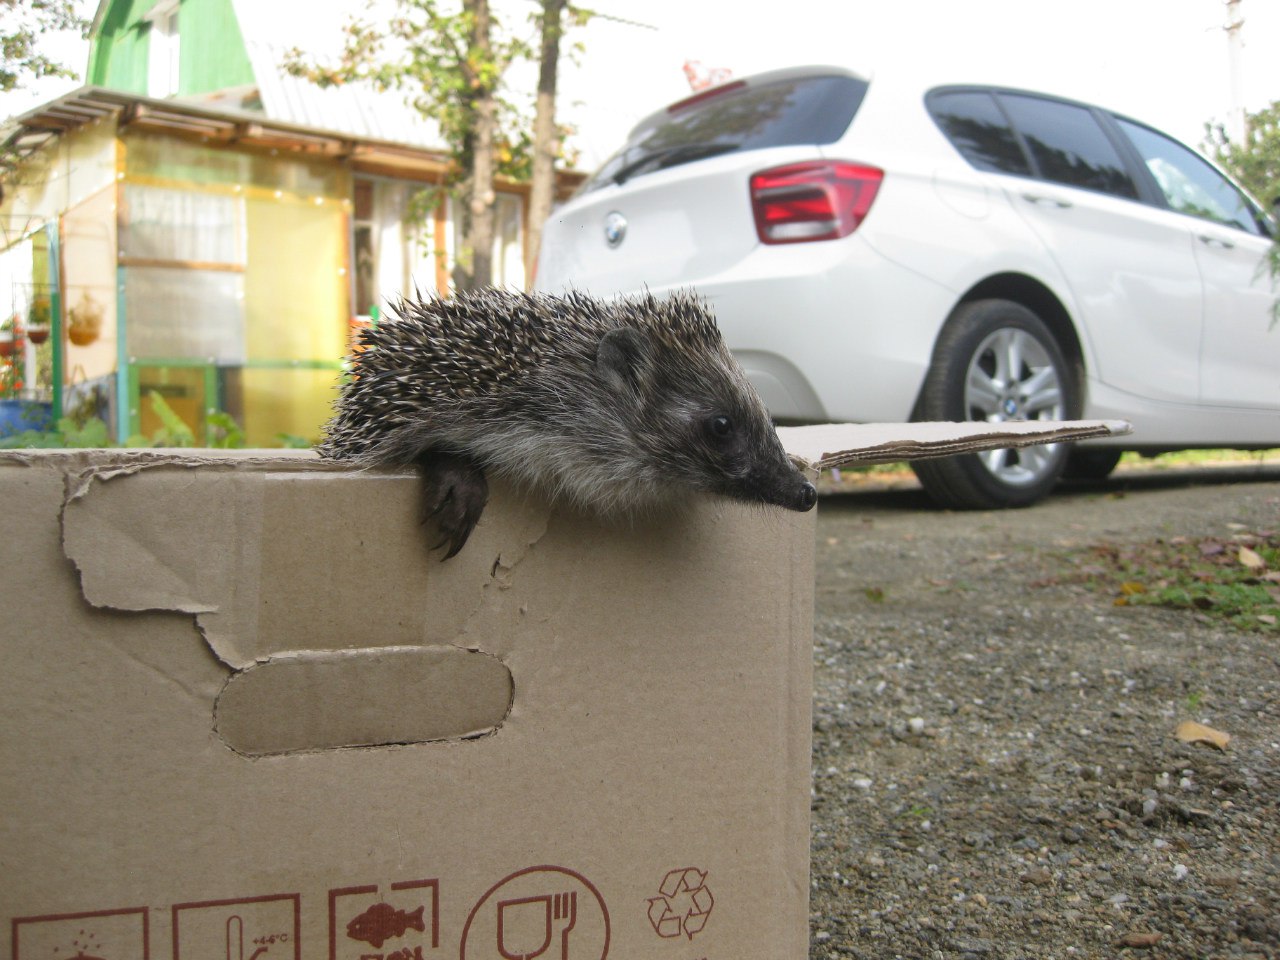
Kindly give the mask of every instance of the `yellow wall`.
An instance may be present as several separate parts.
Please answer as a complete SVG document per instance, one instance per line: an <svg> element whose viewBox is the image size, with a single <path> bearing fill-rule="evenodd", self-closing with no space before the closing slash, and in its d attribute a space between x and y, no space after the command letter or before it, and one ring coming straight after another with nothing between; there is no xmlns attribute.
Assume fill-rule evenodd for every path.
<svg viewBox="0 0 1280 960"><path fill-rule="evenodd" d="M245 277L246 341L248 366L244 374L245 429L251 443L268 442L279 432L317 438L320 426L328 419L336 392L337 370L259 368L260 361L338 360L346 354L349 311L346 268L348 219L344 204L252 199L247 202L248 266Z"/></svg>
<svg viewBox="0 0 1280 960"><path fill-rule="evenodd" d="M245 366L241 369L224 369L221 379L224 395L221 405L240 422L250 446L277 446L279 433L316 440L329 416L339 374L337 365L347 352L350 309L347 270L351 176L339 161L244 152L147 133L125 132L126 181L146 186L236 197L244 206L243 330Z"/></svg>

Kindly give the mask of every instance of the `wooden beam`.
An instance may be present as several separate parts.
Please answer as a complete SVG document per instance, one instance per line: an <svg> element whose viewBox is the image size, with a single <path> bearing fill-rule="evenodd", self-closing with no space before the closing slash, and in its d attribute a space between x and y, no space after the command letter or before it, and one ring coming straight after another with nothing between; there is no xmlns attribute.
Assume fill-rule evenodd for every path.
<svg viewBox="0 0 1280 960"><path fill-rule="evenodd" d="M246 269L244 265L220 262L199 261L138 257L123 255L118 257L118 265L125 267L150 267L244 273Z"/></svg>

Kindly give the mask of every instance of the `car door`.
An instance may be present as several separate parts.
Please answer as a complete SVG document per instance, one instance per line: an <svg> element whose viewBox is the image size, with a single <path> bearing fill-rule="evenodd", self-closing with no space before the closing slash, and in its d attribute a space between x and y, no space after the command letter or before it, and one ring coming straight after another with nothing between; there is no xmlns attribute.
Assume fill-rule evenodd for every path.
<svg viewBox="0 0 1280 960"><path fill-rule="evenodd" d="M1253 203L1212 165L1181 144L1148 127L1118 117L1119 128L1133 144L1162 193L1172 218L1176 218L1189 235L1204 286L1204 322L1200 353L1201 373L1200 401L1206 404L1273 410L1280 409L1280 329L1273 323L1272 306L1277 295L1267 260L1271 227Z"/></svg>
<svg viewBox="0 0 1280 960"><path fill-rule="evenodd" d="M1092 376L1114 387L1148 399L1194 403L1200 394L1199 352L1203 333L1202 282L1191 240L1184 226L1170 221L1166 212L1142 201L1144 186L1135 181L1115 140L1106 132L1093 108L1034 95L999 91L996 97L1031 159L1034 179L1001 178L1012 203L1029 223L1059 265L1072 292L1083 335L1093 350Z"/></svg>

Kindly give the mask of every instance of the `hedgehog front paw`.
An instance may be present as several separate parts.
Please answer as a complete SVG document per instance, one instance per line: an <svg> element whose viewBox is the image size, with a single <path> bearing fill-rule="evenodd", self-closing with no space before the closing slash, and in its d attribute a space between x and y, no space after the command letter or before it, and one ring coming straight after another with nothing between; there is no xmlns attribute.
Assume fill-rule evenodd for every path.
<svg viewBox="0 0 1280 960"><path fill-rule="evenodd" d="M441 561L450 559L458 553L466 542L484 511L488 497L488 485L482 468L467 458L454 455L428 452L419 457L418 462L423 478L423 522L434 520L442 539L431 548L449 547Z"/></svg>

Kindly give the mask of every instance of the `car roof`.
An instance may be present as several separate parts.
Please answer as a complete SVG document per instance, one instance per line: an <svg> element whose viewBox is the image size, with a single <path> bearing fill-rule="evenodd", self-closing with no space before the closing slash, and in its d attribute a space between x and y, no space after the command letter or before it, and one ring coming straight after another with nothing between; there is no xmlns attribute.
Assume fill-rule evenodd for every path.
<svg viewBox="0 0 1280 960"><path fill-rule="evenodd" d="M728 88L760 85L793 78L811 76L845 76L866 81L873 87L892 87L895 98L917 96L922 100L930 92L941 89L982 90L1039 97L1092 109L1098 109L1147 126L1152 126L1140 119L1105 106L1047 90L1027 88L980 77L967 78L927 67L913 67L910 73L894 69L857 70L835 64L810 64L777 69L734 78L663 106L647 115L635 125L634 130L654 123L681 106L712 97Z"/></svg>
<svg viewBox="0 0 1280 960"><path fill-rule="evenodd" d="M632 131L654 124L678 108L705 98L711 98L727 89L759 85L806 76L844 76L869 82L870 76L841 66L829 65L802 65L768 71L731 79L723 83L693 93L686 97L663 106L644 117L633 126Z"/></svg>

